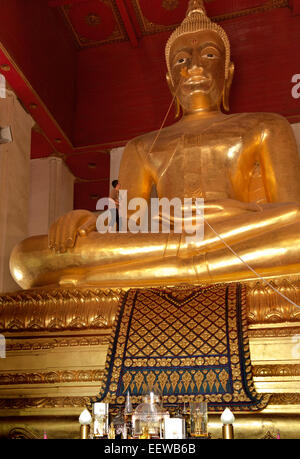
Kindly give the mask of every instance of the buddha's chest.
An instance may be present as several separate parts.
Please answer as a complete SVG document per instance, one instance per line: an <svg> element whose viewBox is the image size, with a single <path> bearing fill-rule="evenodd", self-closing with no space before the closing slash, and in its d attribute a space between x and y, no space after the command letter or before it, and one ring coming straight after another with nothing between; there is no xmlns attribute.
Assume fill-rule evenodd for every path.
<svg viewBox="0 0 300 459"><path fill-rule="evenodd" d="M192 134L185 134L169 140L160 144L160 151L157 151L157 155L152 156L152 166L155 170L155 175L157 179L157 188L160 195L174 197L204 197L213 199L223 197L229 197L232 193L232 185L231 181L232 175L236 169L243 149L243 142L241 136L238 136L231 132L220 136L216 133Z"/></svg>

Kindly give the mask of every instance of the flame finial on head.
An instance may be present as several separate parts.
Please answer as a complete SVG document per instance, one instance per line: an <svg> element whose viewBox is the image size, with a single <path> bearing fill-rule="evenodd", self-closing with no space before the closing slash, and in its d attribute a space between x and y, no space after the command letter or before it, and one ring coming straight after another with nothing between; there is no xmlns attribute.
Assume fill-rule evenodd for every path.
<svg viewBox="0 0 300 459"><path fill-rule="evenodd" d="M188 6L188 8L186 16L190 16L192 13L197 12L201 13L206 15L206 10L204 6L204 0L190 0Z"/></svg>
<svg viewBox="0 0 300 459"><path fill-rule="evenodd" d="M222 40L224 44L226 54L225 73L226 79L228 76L230 60L230 42L224 29L215 23L211 21L206 12L204 5L204 0L190 0L188 6L186 16L182 23L171 35L166 45L165 51L166 61L170 77L172 81L172 76L170 70L170 54L171 48L176 39L186 34L199 32L203 30L210 30L216 32Z"/></svg>

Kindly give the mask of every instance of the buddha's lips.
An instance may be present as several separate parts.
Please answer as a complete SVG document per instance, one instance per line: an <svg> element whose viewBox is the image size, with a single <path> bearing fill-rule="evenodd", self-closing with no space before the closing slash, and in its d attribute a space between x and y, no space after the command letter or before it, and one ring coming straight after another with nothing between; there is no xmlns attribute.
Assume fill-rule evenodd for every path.
<svg viewBox="0 0 300 459"><path fill-rule="evenodd" d="M211 79L202 75L194 75L190 77L184 82L184 85L191 85L200 84L206 82L210 82L211 80Z"/></svg>

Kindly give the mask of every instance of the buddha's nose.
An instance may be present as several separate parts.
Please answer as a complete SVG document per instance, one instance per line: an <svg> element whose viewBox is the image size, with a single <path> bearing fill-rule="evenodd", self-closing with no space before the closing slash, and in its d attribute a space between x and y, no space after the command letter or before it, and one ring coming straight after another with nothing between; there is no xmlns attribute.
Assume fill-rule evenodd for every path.
<svg viewBox="0 0 300 459"><path fill-rule="evenodd" d="M191 68L189 70L189 74L192 75L202 75L204 70L202 66L199 64L193 64Z"/></svg>
<svg viewBox="0 0 300 459"><path fill-rule="evenodd" d="M196 49L194 50L193 50L191 62L192 65L191 66L190 72L193 73L202 74L203 72L203 68L201 60L201 56L199 56L199 54Z"/></svg>

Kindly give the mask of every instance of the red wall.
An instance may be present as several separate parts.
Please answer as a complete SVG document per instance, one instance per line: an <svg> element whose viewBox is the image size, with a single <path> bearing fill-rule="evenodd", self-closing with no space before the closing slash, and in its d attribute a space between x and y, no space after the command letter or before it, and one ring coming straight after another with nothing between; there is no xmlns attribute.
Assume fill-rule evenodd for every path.
<svg viewBox="0 0 300 459"><path fill-rule="evenodd" d="M137 135L159 127L168 108L171 98L165 79L164 46L171 32L142 37L138 49L133 49L128 42L80 51L78 59L78 73L77 104L74 140L77 145L100 144L127 140ZM291 95L292 84L291 79L295 73L300 73L300 16L293 16L289 8L279 8L268 12L253 14L226 21L222 23L229 36L232 46L232 57L237 67L231 95L231 112L264 111L275 112L287 116L299 113L299 100L293 99Z"/></svg>
<svg viewBox="0 0 300 459"><path fill-rule="evenodd" d="M163 47L170 33L164 33L142 38L138 48L132 48L130 43L109 44L101 47L80 51L78 59L78 82L75 141L76 145L82 145L121 141L127 140L141 133L155 129L162 121L171 99L165 79L165 70Z"/></svg>
<svg viewBox="0 0 300 459"><path fill-rule="evenodd" d="M0 4L5 3L5 7L1 8L1 14L0 41L40 97L68 137L72 138L76 91L76 57L77 51L70 34L59 13L55 8L49 8L47 0L2 0Z"/></svg>
<svg viewBox="0 0 300 459"><path fill-rule="evenodd" d="M293 16L291 11L287 8L280 8L261 14L253 14L224 24L233 44L232 48L233 58L236 65L236 73L233 85L231 104L232 110L236 112L253 111L266 111L278 113L288 117L293 121L292 115L299 114L300 105L299 100L293 98L291 94L292 86L291 80L293 75L300 72L300 16Z"/></svg>

